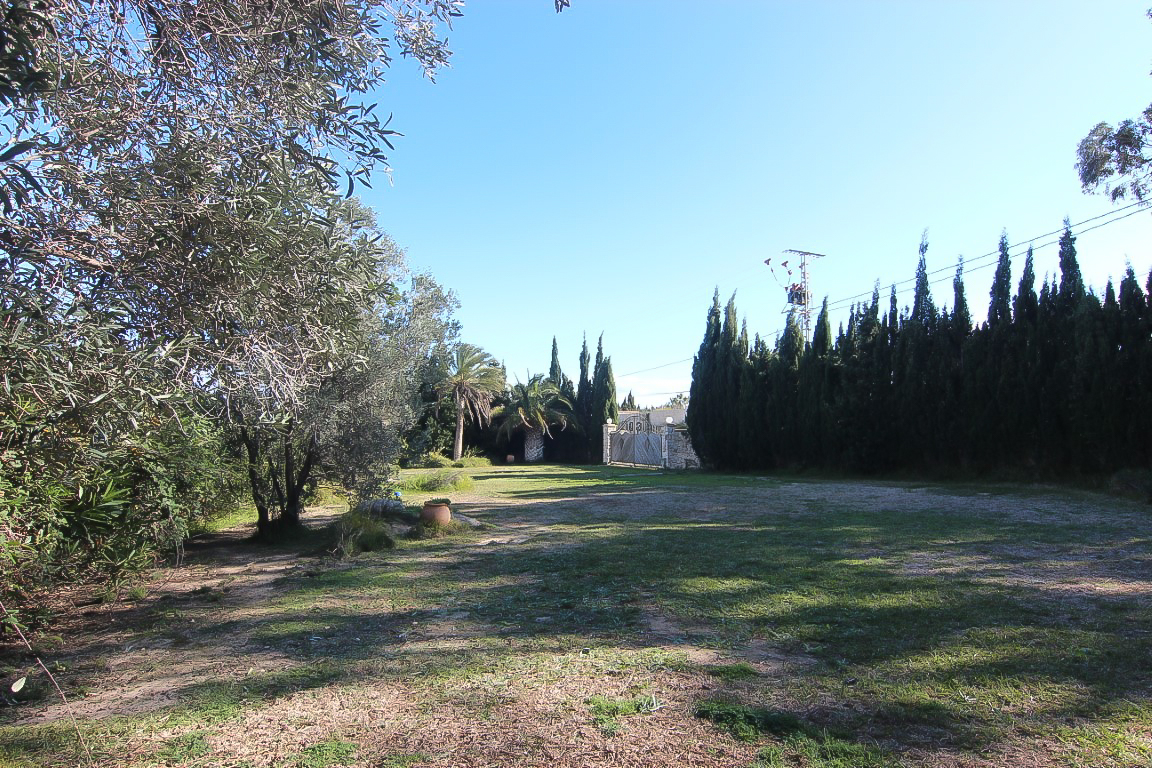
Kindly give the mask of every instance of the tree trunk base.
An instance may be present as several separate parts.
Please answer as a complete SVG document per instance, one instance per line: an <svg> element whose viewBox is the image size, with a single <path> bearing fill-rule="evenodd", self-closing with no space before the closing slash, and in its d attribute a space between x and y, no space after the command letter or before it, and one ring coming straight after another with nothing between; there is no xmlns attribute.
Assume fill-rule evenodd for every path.
<svg viewBox="0 0 1152 768"><path fill-rule="evenodd" d="M268 521L266 524L259 526L252 538L253 542L273 544L296 540L302 538L310 529L299 520L293 520L281 518L277 518Z"/></svg>

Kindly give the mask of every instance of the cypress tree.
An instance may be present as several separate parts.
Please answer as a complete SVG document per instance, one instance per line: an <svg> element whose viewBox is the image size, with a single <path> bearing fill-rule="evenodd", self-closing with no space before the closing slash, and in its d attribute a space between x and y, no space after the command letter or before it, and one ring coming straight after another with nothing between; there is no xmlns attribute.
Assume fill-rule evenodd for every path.
<svg viewBox="0 0 1152 768"><path fill-rule="evenodd" d="M820 359L826 359L832 350L832 343L827 296L825 297L817 320L811 343L810 352Z"/></svg>
<svg viewBox="0 0 1152 768"><path fill-rule="evenodd" d="M738 465L744 468L771 468L772 462L767 435L767 412L769 395L766 378L771 354L758 333L751 344L748 362L743 368L738 409L740 416L739 428Z"/></svg>
<svg viewBox="0 0 1152 768"><path fill-rule="evenodd" d="M898 428L903 436L900 443L903 453L902 461L906 467L924 467L933 449L933 441L938 435L934 421L937 393L933 392L929 367L932 340L931 336L938 319L927 276L926 255L928 244L925 232L920 245L912 310L900 332L894 363L894 376L896 380L896 399L901 405Z"/></svg>
<svg viewBox="0 0 1152 768"><path fill-rule="evenodd" d="M828 301L825 297L814 328L812 342L802 359L798 373L797 418L804 427L800 434L799 460L807 466L825 466L833 454L832 435L834 431L834 422L829 398L830 394L826 385L829 370L832 364L833 344L828 313ZM756 355L753 351L752 360L755 365Z"/></svg>
<svg viewBox="0 0 1152 768"><path fill-rule="evenodd" d="M963 278L963 257L959 257L953 283L954 293L954 300L951 326L954 339L961 342L970 334L972 327L971 314L967 303Z"/></svg>
<svg viewBox="0 0 1152 768"><path fill-rule="evenodd" d="M1148 304L1133 269L1129 264L1119 292L1119 357L1116 376L1123 382L1122 407L1125 417L1118 434L1122 439L1121 466L1147 466L1149 458L1149 441L1152 434L1152 404L1146 402L1152 383L1151 370L1145 369L1145 361L1149 360L1150 345Z"/></svg>
<svg viewBox="0 0 1152 768"><path fill-rule="evenodd" d="M784 330L777 342L776 356L784 367L791 371L797 370L801 357L805 351L803 335L796 312L793 308L788 314Z"/></svg>
<svg viewBox="0 0 1152 768"><path fill-rule="evenodd" d="M996 270L990 292L990 303L988 313L988 326L994 329L1002 323L1008 323L1011 319L1011 268L1007 233L1001 235L999 243L999 256Z"/></svg>
<svg viewBox="0 0 1152 768"><path fill-rule="evenodd" d="M1100 322L1099 348L1100 368L1097 373L1100 379L1101 417L1102 437L1106 454L1106 468L1121 466L1126 450L1126 423L1132 419L1126 415L1128 390L1122 345L1121 341L1124 335L1123 319L1116 291L1110 278L1106 287Z"/></svg>
<svg viewBox="0 0 1152 768"><path fill-rule="evenodd" d="M616 400L616 388L610 359L602 354L602 337L597 357L598 363L595 369L592 388L592 398L593 404L592 417L587 431L588 451L593 463L599 463L602 459L603 425L610 420L617 421L619 417L619 410Z"/></svg>
<svg viewBox="0 0 1152 768"><path fill-rule="evenodd" d="M966 377L964 396L960 407L965 415L956 430L964 433L966 447L960 454L965 463L974 462L984 467L994 466L1002 461L1009 430L1005 417L1005 387L1011 388L1014 373L1012 367L1016 361L1007 353L1011 324L1011 265L1007 234L1002 233L999 243L998 262L989 294L990 300L986 322L967 347L973 362Z"/></svg>
<svg viewBox="0 0 1152 768"><path fill-rule="evenodd" d="M849 327L851 344L845 348L842 358L841 419L845 450L843 459L851 468L861 471L875 471L890 461L883 451L889 429L888 399L887 343L880 315L879 283L876 283L870 302L851 314Z"/></svg>
<svg viewBox="0 0 1152 768"><path fill-rule="evenodd" d="M579 359L579 376L576 386L575 416L583 438L580 442L578 461L586 463L590 460L587 446L588 434L587 436L588 426L592 419L592 384L590 367L591 359L585 334Z"/></svg>
<svg viewBox="0 0 1152 768"><path fill-rule="evenodd" d="M889 344L894 348L899 328L899 317L897 295L895 283L890 287L890 294L888 318Z"/></svg>
<svg viewBox="0 0 1152 768"><path fill-rule="evenodd" d="M692 367L692 379L686 423L693 448L702 462L712 465L716 462L716 446L721 438L717 438L717 424L714 416L719 387L717 373L718 349L721 333L721 308L717 289L714 293L712 305L707 314L705 333Z"/></svg>
<svg viewBox="0 0 1152 768"><path fill-rule="evenodd" d="M783 333L776 339L775 352L770 359L766 373L766 434L772 465L777 466L794 466L798 464L797 450L801 444L797 421L797 384L798 368L804 349L803 339L795 308L789 311Z"/></svg>
<svg viewBox="0 0 1152 768"><path fill-rule="evenodd" d="M1037 317L1038 300L1035 289L1035 278L1033 250L1030 244L1026 256L1025 263L1019 283L1017 295L1014 301L1014 321L1018 324L1023 323L1034 328Z"/></svg>
<svg viewBox="0 0 1152 768"><path fill-rule="evenodd" d="M569 402L574 404L576 401L576 392L573 383L569 377L564 373L560 364L558 348L556 337L554 335L552 346L552 353L548 379L558 386L561 393Z"/></svg>
<svg viewBox="0 0 1152 768"><path fill-rule="evenodd" d="M625 399L620 403L619 410L622 411L633 411L638 410L632 391L629 391Z"/></svg>
<svg viewBox="0 0 1152 768"><path fill-rule="evenodd" d="M1109 449L1105 378L1109 359L1115 358L1106 351L1108 344L1105 329L1104 309L1094 293L1089 292L1077 303L1072 320L1072 344L1068 346L1073 352L1069 367L1070 397L1065 407L1070 440L1068 447L1074 468L1096 475L1106 466Z"/></svg>
<svg viewBox="0 0 1152 768"><path fill-rule="evenodd" d="M1050 471L1061 473L1066 471L1067 439L1065 408L1069 395L1064 359L1071 356L1071 347L1065 333L1060 310L1057 284L1046 277L1039 293L1037 321L1037 354L1034 385L1038 394L1038 438L1035 448L1038 464Z"/></svg>
<svg viewBox="0 0 1152 768"><path fill-rule="evenodd" d="M714 449L718 467L734 467L736 462L740 415L735 406L739 401L739 391L743 367L746 363L747 351L747 335L742 336L745 349L741 350L741 335L738 323L734 292L725 308L717 355L717 388L714 417L717 422L717 441Z"/></svg>
<svg viewBox="0 0 1152 768"><path fill-rule="evenodd" d="M915 280L915 290L911 318L927 329L934 325L937 315L935 306L932 300L926 265L926 253L928 249L927 232L925 229L919 248L919 260Z"/></svg>
<svg viewBox="0 0 1152 768"><path fill-rule="evenodd" d="M579 358L579 376L577 384L577 393L578 399L581 399L581 393L584 393L583 397L587 397L591 381L590 378L590 366L591 358L589 353L585 334L583 339L582 348Z"/></svg>
<svg viewBox="0 0 1152 768"><path fill-rule="evenodd" d="M1057 292L1059 305L1062 313L1068 318L1074 313L1077 306L1086 293L1080 269L1078 263L1075 245L1076 238L1071 233L1069 220L1065 217L1064 224L1064 230L1059 241L1059 252L1060 284Z"/></svg>
<svg viewBox="0 0 1152 768"><path fill-rule="evenodd" d="M940 447L943 460L951 464L963 463L967 452L967 439L969 432L964 412L965 402L965 355L972 329L971 313L968 306L963 278L964 262L959 256L953 282L953 308L939 346L946 359L940 361L938 366L944 389L939 399L937 408L939 423L943 432Z"/></svg>
<svg viewBox="0 0 1152 768"><path fill-rule="evenodd" d="M1037 444L1040 438L1038 422L1040 415L1037 399L1045 385L1039 374L1038 333L1039 301L1036 293L1033 248L1029 246L1013 305L1013 321L1008 353L1013 368L1011 378L1005 378L1005 427L1002 450L1004 458L1009 464L1033 469L1038 461Z"/></svg>
<svg viewBox="0 0 1152 768"><path fill-rule="evenodd" d="M559 359L558 345L556 337L554 336L552 342L551 362L549 372L549 378L558 388L561 384L563 375Z"/></svg>
<svg viewBox="0 0 1152 768"><path fill-rule="evenodd" d="M1045 414L1055 434L1051 435L1051 448L1058 453L1052 468L1058 472L1067 472L1082 452L1082 446L1076 446L1078 416L1075 406L1076 391L1081 388L1082 382L1077 374L1077 362L1087 362L1078 341L1077 315L1087 295L1078 262L1075 240L1066 217L1059 245L1060 281L1052 286L1053 311L1047 336L1050 346L1048 375L1049 399Z"/></svg>

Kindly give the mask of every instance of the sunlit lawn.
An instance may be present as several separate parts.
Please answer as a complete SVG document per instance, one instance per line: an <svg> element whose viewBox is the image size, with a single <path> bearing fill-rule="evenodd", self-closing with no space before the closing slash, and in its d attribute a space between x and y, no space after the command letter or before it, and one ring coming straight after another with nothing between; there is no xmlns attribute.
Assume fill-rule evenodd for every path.
<svg viewBox="0 0 1152 768"><path fill-rule="evenodd" d="M495 467L467 470L476 481L457 506L492 527L466 535L401 543L398 549L345 564L318 562L284 581L258 620L215 620L211 604L187 606L208 624L202 642L240 632L293 661L283 669L232 680L196 681L182 690L176 707L127 718L81 722L101 762L131 765L243 765L220 756L214 734L253 711L301 690L357 690L368 681L402 683L418 693L421 711L464 702L476 718L499 718L523 690L589 680L574 706L609 739L630 739L627 724L655 714L667 674L708 680L685 715L707 723L717 744L739 740L755 746L749 765L845 766L936 765L946 756L957 765L1002 765L1013 754L1031 754L1036 765L1143 765L1152 760L1151 581L1147 509L1102 497L1031 489L923 488L881 484L857 495L853 484L608 469ZM294 753L295 764L350 765L449 765L443 755L422 751L390 756L364 734L336 729L310 753ZM0 729L0 765L68 765L80 757L65 725ZM593 683L601 674L651 680L623 699L601 698ZM467 639L434 651L435 632L418 642L420 628L448 621ZM898 500L906 489L907 504L876 504L877 492ZM680 648L710 650L717 660L704 661ZM510 542L484 543L509 533L528 534Z"/></svg>

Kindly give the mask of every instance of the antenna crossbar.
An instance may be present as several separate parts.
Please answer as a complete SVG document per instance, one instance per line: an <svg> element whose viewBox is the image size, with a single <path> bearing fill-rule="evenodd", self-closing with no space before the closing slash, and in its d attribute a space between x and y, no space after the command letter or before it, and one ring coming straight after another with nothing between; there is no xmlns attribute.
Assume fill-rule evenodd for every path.
<svg viewBox="0 0 1152 768"><path fill-rule="evenodd" d="M811 315L812 297L809 273L809 259L825 258L824 254L803 250L789 249L782 252L800 257L800 280L789 285L786 290L787 294L787 302L799 317L804 338L805 346L809 343L811 336Z"/></svg>

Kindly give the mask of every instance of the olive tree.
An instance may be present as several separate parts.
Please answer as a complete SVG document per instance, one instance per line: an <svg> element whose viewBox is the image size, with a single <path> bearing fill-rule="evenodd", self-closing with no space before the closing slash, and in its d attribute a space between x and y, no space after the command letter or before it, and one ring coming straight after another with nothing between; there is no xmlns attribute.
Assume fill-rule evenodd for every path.
<svg viewBox="0 0 1152 768"><path fill-rule="evenodd" d="M328 478L361 500L379 495L402 446L402 434L411 428L420 410L420 388L434 380L436 355L451 343L458 329L451 317L457 301L426 274L409 275L402 253L388 237L378 232L360 241L358 255L375 265L377 278L375 300L353 309L347 318L341 344L306 372L297 371L298 392L277 399L229 393L229 414L244 447L252 496L257 510L259 534L267 536L298 525L308 489L317 479ZM349 207L360 212L359 226L371 227L369 214L356 206Z"/></svg>
<svg viewBox="0 0 1152 768"><path fill-rule="evenodd" d="M389 116L367 98L397 54L409 57L430 77L450 56L441 33L460 5L446 0L268 0L264 2L153 0L13 0L0 25L0 133L11 138L0 149L0 355L6 363L0 405L0 580L43 555L50 540L99 548L117 521L127 530L124 515L154 497L176 498L171 486L181 462L169 459L213 432L206 418L243 417L245 427L262 431L292 423L293 434L318 434L306 417L336 372L363 372L372 366L371 335L389 328L377 309L402 300L395 275L381 268L380 234L352 204L339 200L386 168L394 132ZM216 452L188 452L188 462Z"/></svg>

